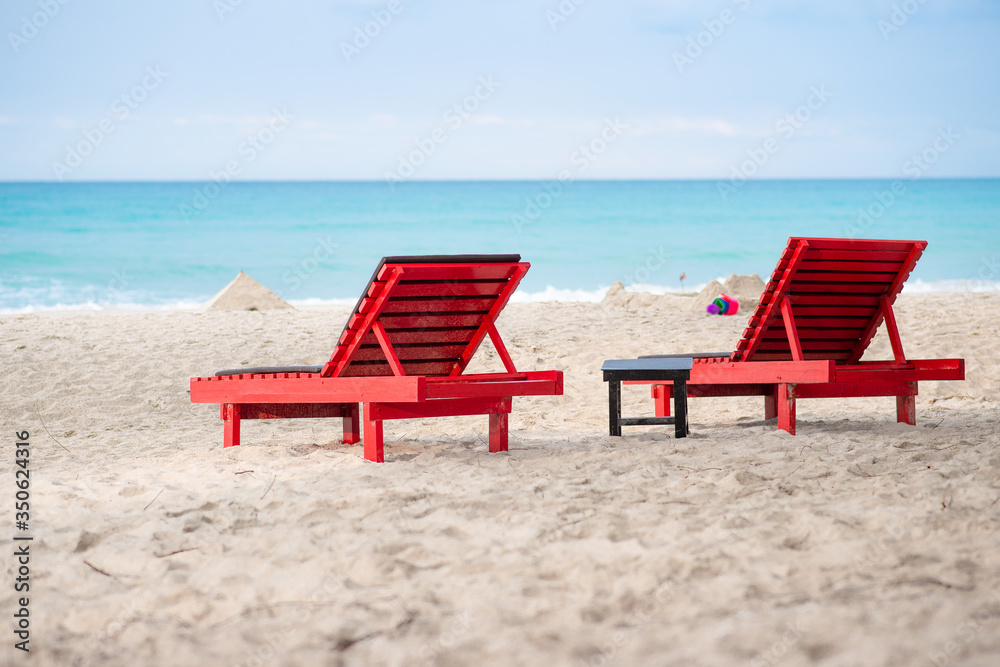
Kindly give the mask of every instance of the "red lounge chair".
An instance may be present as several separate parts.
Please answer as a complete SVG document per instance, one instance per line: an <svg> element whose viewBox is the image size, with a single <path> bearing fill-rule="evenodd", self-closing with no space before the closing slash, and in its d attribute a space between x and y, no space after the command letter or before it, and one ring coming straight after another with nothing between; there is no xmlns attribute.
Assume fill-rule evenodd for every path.
<svg viewBox="0 0 1000 667"><path fill-rule="evenodd" d="M382 260L352 314L329 361L324 366L239 369L191 379L191 401L197 403L219 403L225 424L224 447L239 446L241 419L343 417L343 441L348 444L360 442L359 415L364 419L364 458L377 462L384 461L382 420L481 414L489 414L489 452L508 451L508 420L513 396L563 394L563 380L561 371L518 372L495 326L495 321L530 266L517 255L488 255L484 256L439 256L387 257ZM506 373L463 375L464 370L487 334L504 365Z"/></svg>
<svg viewBox="0 0 1000 667"><path fill-rule="evenodd" d="M915 398L920 380L964 380L965 374L963 359L910 360L905 357L893 311L893 303L927 244L923 241L790 238L735 351L727 355L695 355L687 390L687 396L765 396L765 419L777 417L777 427L794 435L797 398L896 396L897 422L916 424ZM859 361L883 320L893 349L893 361ZM651 387L657 416L669 416L671 385L659 383Z"/></svg>

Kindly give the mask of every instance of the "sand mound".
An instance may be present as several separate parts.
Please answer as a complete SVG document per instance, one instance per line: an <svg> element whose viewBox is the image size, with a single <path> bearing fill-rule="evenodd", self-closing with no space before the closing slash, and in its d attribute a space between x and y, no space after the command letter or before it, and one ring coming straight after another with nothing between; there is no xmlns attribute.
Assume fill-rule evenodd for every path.
<svg viewBox="0 0 1000 667"><path fill-rule="evenodd" d="M603 304L608 305L624 306L628 300L628 294L624 288L623 283L617 280L608 290L602 301Z"/></svg>
<svg viewBox="0 0 1000 667"><path fill-rule="evenodd" d="M273 292L240 270L236 278L204 305L204 309L208 311L253 310L267 310L292 309L291 305L284 301Z"/></svg>
<svg viewBox="0 0 1000 667"><path fill-rule="evenodd" d="M716 280L711 280L699 293L695 298L691 306L692 310L704 312L706 307L716 298L721 294L725 292L723 285Z"/></svg>
<svg viewBox="0 0 1000 667"><path fill-rule="evenodd" d="M730 274L723 284L713 280L698 294L691 309L703 311L716 298L724 293L737 299L740 305L739 314L749 314L756 306L759 298L765 286L763 281L756 273L747 275Z"/></svg>

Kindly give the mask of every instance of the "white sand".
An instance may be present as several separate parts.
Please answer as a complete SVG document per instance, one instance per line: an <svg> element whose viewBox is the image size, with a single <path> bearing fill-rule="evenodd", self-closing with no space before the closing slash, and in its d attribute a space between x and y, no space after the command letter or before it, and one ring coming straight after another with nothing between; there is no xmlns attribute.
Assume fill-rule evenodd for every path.
<svg viewBox="0 0 1000 667"><path fill-rule="evenodd" d="M498 326L519 368L565 370L566 396L515 399L509 454L487 453L485 416L386 423L386 464L366 463L359 447L339 443L340 420L244 422L242 447L223 451L218 407L188 403L188 378L231 366L319 363L329 354L349 309L197 313L6 316L2 322L3 504L13 522L13 433L29 429L32 443L32 665L421 665L517 664L524 665L847 665L1000 664L1000 397L998 295L903 295L896 309L908 357L966 357L969 381L921 385L917 426L897 425L892 398L800 401L797 437L763 423L761 399L692 399L692 436L674 441L671 427L631 427L622 439L606 436L607 393L599 372L600 360L649 353L732 349L746 317L711 317L689 310L690 297L634 298L623 304L512 304ZM0 594L1 657L13 661L14 562L8 548L1 560L8 582ZM647 388L626 388L625 413L652 414ZM482 350L476 370L500 368L493 350ZM891 357L887 341L879 337L872 352Z"/></svg>

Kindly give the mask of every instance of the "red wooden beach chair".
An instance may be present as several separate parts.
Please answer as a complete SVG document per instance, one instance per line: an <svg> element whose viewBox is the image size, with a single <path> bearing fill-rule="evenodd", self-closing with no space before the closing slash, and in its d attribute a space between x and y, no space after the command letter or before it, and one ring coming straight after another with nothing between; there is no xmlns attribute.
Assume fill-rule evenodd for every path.
<svg viewBox="0 0 1000 667"><path fill-rule="evenodd" d="M563 380L561 371L518 372L496 328L495 321L530 266L516 255L387 257L382 260L349 319L330 360L323 366L239 369L191 379L191 401L197 403L219 403L225 424L224 447L240 445L240 420L282 418L342 417L344 443L353 444L362 440L358 421L363 421L365 459L378 462L384 461L382 420L481 414L489 414L489 452L508 451L508 420L513 396L563 394ZM462 374L485 337L489 337L507 372L488 374Z"/></svg>
<svg viewBox="0 0 1000 667"><path fill-rule="evenodd" d="M920 380L964 380L964 359L912 360L905 357L892 306L927 243L916 241L792 238L788 243L735 350L731 354L695 355L687 390L688 396L765 396L765 419L777 417L777 427L794 435L796 420L796 398L896 396L897 421L916 424L915 398ZM894 353L891 361L859 361L883 321ZM672 385L659 383L651 387L657 416L668 416Z"/></svg>

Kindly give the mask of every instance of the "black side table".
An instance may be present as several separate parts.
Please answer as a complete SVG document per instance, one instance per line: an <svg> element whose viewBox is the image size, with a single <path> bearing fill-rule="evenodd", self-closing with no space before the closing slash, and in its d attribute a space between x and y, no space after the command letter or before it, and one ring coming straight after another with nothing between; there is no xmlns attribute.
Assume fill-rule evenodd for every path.
<svg viewBox="0 0 1000 667"><path fill-rule="evenodd" d="M675 424L675 438L683 438L689 433L686 384L689 379L693 362L691 357L670 358L651 358L612 360L606 360L602 367L604 381L609 383L609 428L611 436L621 436L621 427L635 425L658 425ZM671 381L673 385L674 416L660 417L621 418L621 381L645 381L660 382Z"/></svg>

